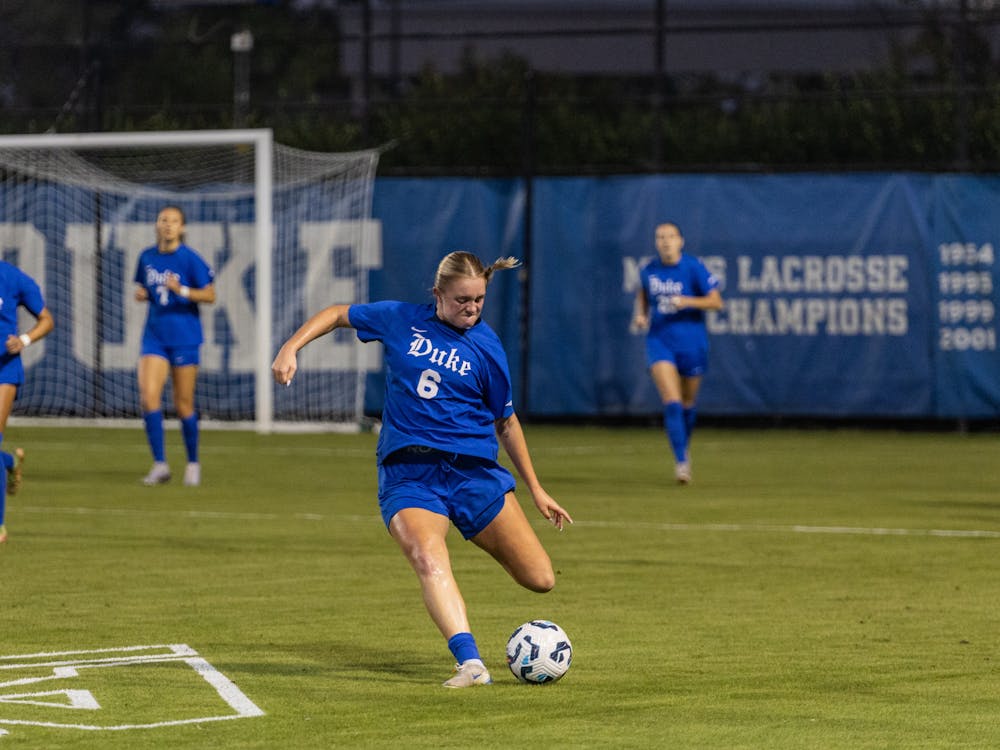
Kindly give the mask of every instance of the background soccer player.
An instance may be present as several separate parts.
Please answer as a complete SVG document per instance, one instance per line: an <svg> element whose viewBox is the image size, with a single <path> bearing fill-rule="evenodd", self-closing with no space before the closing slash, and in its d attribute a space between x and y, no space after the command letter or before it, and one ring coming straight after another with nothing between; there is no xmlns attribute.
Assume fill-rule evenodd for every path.
<svg viewBox="0 0 1000 750"><path fill-rule="evenodd" d="M200 485L199 440L198 416L195 407L195 391L203 334L198 305L215 303L214 272L195 250L184 244L185 216L177 206L166 206L159 212L155 227L157 244L144 250L139 258L134 279L137 285L135 295L137 301L148 302L148 311L142 342L138 373L141 406L147 438L154 462L143 483L151 486L169 481L171 474L165 455L164 422L161 399L168 375L172 378L174 407L179 418L188 461L184 476L184 485L195 486Z"/></svg>
<svg viewBox="0 0 1000 750"><path fill-rule="evenodd" d="M684 485L692 480L689 446L696 419L696 400L708 362L708 338L705 323L705 310L721 310L723 303L717 280L697 258L682 253L684 240L679 227L672 222L656 226L655 241L658 257L651 260L640 270L641 285L637 293L632 324L633 330L646 330L647 364L663 406L663 424L675 458L675 479Z"/></svg>
<svg viewBox="0 0 1000 750"><path fill-rule="evenodd" d="M0 355L0 444L6 431L6 426L19 387L24 381L24 369L20 354L25 348L48 334L54 327L53 317L46 307L38 284L29 276L11 264L0 260L0 334L5 338L5 349ZM13 455L0 450L0 461L3 469L0 473L0 543L6 542L5 509L7 493L15 494L20 486L24 450L18 447ZM23 307L36 318L35 325L25 333L17 334L17 307Z"/></svg>
<svg viewBox="0 0 1000 750"><path fill-rule="evenodd" d="M495 332L481 318L487 286L495 270L518 266L516 258L500 259L487 267L473 254L455 251L440 261L434 282L434 304L411 304L393 301L331 306L313 316L283 344L271 368L278 384L290 384L297 368L296 353L309 342L337 328L355 328L361 342L382 341L387 367L385 403L377 451L380 511L387 527L419 578L426 608L445 639L457 663L455 675L443 684L456 689L492 683L471 631L464 601L454 577L445 538L452 522L465 538L491 554L519 584L535 592L547 592L556 584L552 564L514 495L515 478L497 462L499 439L532 496L537 509L560 530L571 517L539 484L513 404L507 357Z"/></svg>

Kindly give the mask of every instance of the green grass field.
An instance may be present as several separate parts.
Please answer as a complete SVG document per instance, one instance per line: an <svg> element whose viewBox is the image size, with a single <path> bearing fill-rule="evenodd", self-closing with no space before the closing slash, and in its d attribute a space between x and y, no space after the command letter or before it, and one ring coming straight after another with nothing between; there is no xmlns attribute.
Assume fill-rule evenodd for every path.
<svg viewBox="0 0 1000 750"><path fill-rule="evenodd" d="M510 747L599 748L1000 748L1000 489L997 436L854 431L766 431L703 429L694 438L694 485L675 487L665 441L659 430L527 425L527 435L542 482L577 520L566 532L537 523L558 572L557 589L543 596L520 589L485 554L452 533L453 562L494 686L453 692L439 686L450 675L451 657L423 609L415 577L380 523L375 500L374 438L371 434L294 436L205 431L202 488L139 485L149 461L141 431L9 427L4 445L28 449L24 488L8 504L9 543L0 549L0 728L0 748L203 748ZM518 685L504 664L504 642L517 624L539 616L559 622L574 641L573 667L561 682L545 686ZM172 427L167 447L177 470L182 448ZM234 694L264 713L226 720L179 722L252 713ZM204 662L161 648L186 643Z"/></svg>

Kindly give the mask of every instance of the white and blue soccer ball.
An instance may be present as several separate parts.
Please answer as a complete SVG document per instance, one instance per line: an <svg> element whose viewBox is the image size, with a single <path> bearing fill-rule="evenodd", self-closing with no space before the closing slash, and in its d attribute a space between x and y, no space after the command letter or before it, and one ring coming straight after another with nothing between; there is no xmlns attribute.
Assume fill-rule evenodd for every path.
<svg viewBox="0 0 1000 750"><path fill-rule="evenodd" d="M521 625L510 636L506 648L508 666L516 678L522 682L536 684L553 682L561 678L569 668L572 660L572 645L567 635L560 626L548 620L532 620Z"/></svg>

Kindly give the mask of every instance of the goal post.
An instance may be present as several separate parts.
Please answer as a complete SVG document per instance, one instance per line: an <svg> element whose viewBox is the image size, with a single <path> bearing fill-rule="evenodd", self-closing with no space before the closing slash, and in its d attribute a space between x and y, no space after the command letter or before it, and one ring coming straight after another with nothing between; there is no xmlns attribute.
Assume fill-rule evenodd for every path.
<svg viewBox="0 0 1000 750"><path fill-rule="evenodd" d="M139 251L155 243L154 220L161 206L174 203L186 211L187 240L216 270L217 303L200 309L205 336L195 404L206 421L265 432L358 426L363 420L365 375L374 364L356 340L338 337L299 358L302 387L278 393L269 368L277 346L306 316L327 303L367 301L367 273L381 262L379 225L370 217L378 150L337 153L308 152L275 143L271 129L240 130L0 136L0 258L16 264L38 280L56 320L56 331L23 354L28 375L15 406L15 415L117 423L139 416L136 370L145 306L132 300L133 278ZM173 415L169 384L163 402L168 416Z"/></svg>

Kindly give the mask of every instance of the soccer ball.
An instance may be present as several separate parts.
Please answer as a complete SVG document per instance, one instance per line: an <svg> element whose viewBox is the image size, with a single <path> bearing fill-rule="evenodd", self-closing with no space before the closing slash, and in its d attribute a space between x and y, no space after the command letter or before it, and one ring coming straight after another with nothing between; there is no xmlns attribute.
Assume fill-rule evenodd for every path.
<svg viewBox="0 0 1000 750"><path fill-rule="evenodd" d="M536 684L553 682L561 678L570 667L572 656L572 645L566 633L555 623L545 620L532 620L521 625L510 636L506 648L508 666L516 678L522 682Z"/></svg>

